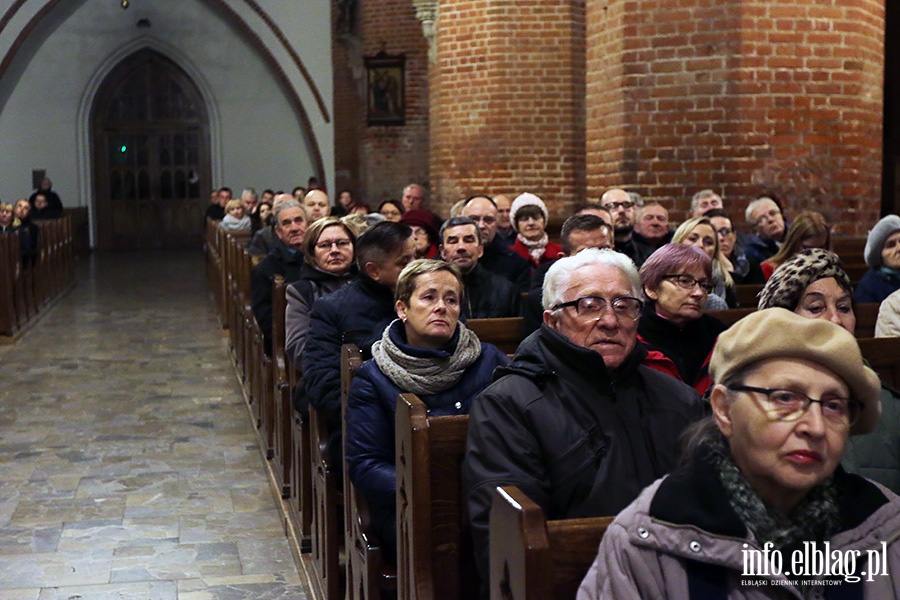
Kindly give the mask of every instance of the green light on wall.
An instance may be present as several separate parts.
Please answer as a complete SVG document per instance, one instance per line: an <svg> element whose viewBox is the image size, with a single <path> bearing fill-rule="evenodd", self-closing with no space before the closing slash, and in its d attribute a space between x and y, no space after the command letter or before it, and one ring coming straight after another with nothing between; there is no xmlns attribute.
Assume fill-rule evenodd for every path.
<svg viewBox="0 0 900 600"><path fill-rule="evenodd" d="M124 154L125 153L127 152L127 147L126 145L122 145L120 148L120 152Z"/></svg>

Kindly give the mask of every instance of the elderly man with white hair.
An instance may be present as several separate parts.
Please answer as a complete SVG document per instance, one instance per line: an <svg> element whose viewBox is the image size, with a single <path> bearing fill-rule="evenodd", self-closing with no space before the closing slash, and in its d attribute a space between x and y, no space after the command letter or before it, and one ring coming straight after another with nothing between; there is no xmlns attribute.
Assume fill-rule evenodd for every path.
<svg viewBox="0 0 900 600"><path fill-rule="evenodd" d="M521 343L511 364L494 371L495 382L482 393L470 412L468 444L463 473L479 568L484 577L488 574L488 521L493 492L497 486L515 485L545 510L548 520L616 514L636 498L641 490L676 466L678 439L683 429L704 415L700 397L693 389L671 377L641 365L647 352L635 337L642 307L640 279L632 260L612 250L586 249L571 257L560 258L548 271L543 284L543 325Z"/></svg>

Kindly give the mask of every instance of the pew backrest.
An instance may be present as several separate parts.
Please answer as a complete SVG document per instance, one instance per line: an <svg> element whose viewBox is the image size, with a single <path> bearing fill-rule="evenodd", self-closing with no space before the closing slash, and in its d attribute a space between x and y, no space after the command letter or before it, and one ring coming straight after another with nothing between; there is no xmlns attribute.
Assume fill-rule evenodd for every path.
<svg viewBox="0 0 900 600"><path fill-rule="evenodd" d="M468 518L461 481L461 466L465 451L469 415L429 417L424 403L415 394L402 394L398 397L396 416L397 524L398 599L457 600L477 597L479 584L475 566Z"/></svg>
<svg viewBox="0 0 900 600"><path fill-rule="evenodd" d="M570 600L575 598L579 586L597 555L599 544L613 517L580 518L547 521L543 510L515 486L496 488L490 518L490 597L494 600Z"/></svg>
<svg viewBox="0 0 900 600"><path fill-rule="evenodd" d="M469 319L467 326L476 334L481 341L492 344L506 354L513 354L522 340L523 317L514 317L510 318Z"/></svg>
<svg viewBox="0 0 900 600"><path fill-rule="evenodd" d="M878 374L883 383L896 389L900 389L900 338L894 337L884 338L861 338L857 340L863 357Z"/></svg>

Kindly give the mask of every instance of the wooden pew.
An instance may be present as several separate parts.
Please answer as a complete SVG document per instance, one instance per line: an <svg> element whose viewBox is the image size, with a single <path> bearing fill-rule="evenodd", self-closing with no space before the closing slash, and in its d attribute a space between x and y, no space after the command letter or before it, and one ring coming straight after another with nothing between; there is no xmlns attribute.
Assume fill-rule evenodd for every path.
<svg viewBox="0 0 900 600"><path fill-rule="evenodd" d="M291 473L293 466L292 443L291 439L292 429L292 402L288 371L289 367L285 352L285 316L286 300L285 296L286 286L283 276L275 275L272 287L272 349L271 368L273 372L273 387L272 402L267 408L272 411L271 424L273 428L272 442L274 451L273 456L276 465L275 474L281 489L283 498L291 498ZM262 359L266 360L263 352L261 351Z"/></svg>
<svg viewBox="0 0 900 600"><path fill-rule="evenodd" d="M380 542L371 525L371 512L367 501L356 489L350 480L346 460L343 464L345 540L346 558L346 587L348 600L386 600L397 597L397 567L384 561ZM341 393L342 413L345 413L349 396L350 385L357 369L361 366L363 359L362 351L354 344L343 344L341 351ZM343 420L343 430L346 454L346 420Z"/></svg>
<svg viewBox="0 0 900 600"><path fill-rule="evenodd" d="M0 343L14 343L30 326L39 314L74 285L74 246L70 216L65 216L60 219L36 222L39 231L37 256L25 266L22 262L19 233L2 234L1 246L3 269L0 277Z"/></svg>
<svg viewBox="0 0 900 600"><path fill-rule="evenodd" d="M754 307L706 311L705 314L706 314L717 319L729 327L742 318L756 311L755 305Z"/></svg>
<svg viewBox="0 0 900 600"><path fill-rule="evenodd" d="M465 452L468 422L468 415L429 417L424 403L413 394L401 394L397 401L396 429L398 580L398 597L402 600L452 600L478 598L480 583L474 559L468 516L461 481L461 466Z"/></svg>
<svg viewBox="0 0 900 600"><path fill-rule="evenodd" d="M552 520L546 520L544 511L515 486L496 488L490 514L490 597L495 600L567 600L574 599L581 582L595 559L601 538L614 517L606 517Z"/></svg>
<svg viewBox="0 0 900 600"><path fill-rule="evenodd" d="M865 338L857 339L864 359L868 361L870 367L877 372L882 382L895 389L900 389L900 338L890 337L886 338Z"/></svg>
<svg viewBox="0 0 900 600"><path fill-rule="evenodd" d="M523 317L518 317L508 318L470 319L466 324L478 337L483 342L491 343L506 354L514 354L522 339Z"/></svg>
<svg viewBox="0 0 900 600"><path fill-rule="evenodd" d="M24 307L24 303L17 302L17 283L20 278L21 271L19 237L14 234L0 234L0 335L11 337L17 333L24 320L20 314Z"/></svg>
<svg viewBox="0 0 900 600"><path fill-rule="evenodd" d="M291 488L292 492L289 506L295 526L295 531L299 532L299 543L301 552L311 552L311 534L313 507L312 494L312 476L310 455L311 451L311 444L310 427L308 415L303 415L296 410L292 410L292 420L291 451L292 455ZM291 390L297 383L297 378L291 377Z"/></svg>
<svg viewBox="0 0 900 600"><path fill-rule="evenodd" d="M876 325L878 312L880 305L879 303L860 303L854 305L854 313L856 317L856 323L855 336L858 338L869 338L874 337L875 325Z"/></svg>
<svg viewBox="0 0 900 600"><path fill-rule="evenodd" d="M864 251L867 240L867 236L834 236L832 239L832 251L839 255L844 266L848 264L860 263L864 263Z"/></svg>
<svg viewBox="0 0 900 600"><path fill-rule="evenodd" d="M316 598L327 600L338 600L344 596L344 581L340 556L343 549L342 517L343 493L338 481L338 470L341 466L333 464L328 452L329 431L326 419L311 406L309 410L310 428L310 457L312 477L311 493L312 497L311 550L311 562L313 573L312 583L316 588Z"/></svg>
<svg viewBox="0 0 900 600"><path fill-rule="evenodd" d="M735 294L740 308L756 308L758 305L758 295L764 286L760 284L741 284L739 285L735 285Z"/></svg>

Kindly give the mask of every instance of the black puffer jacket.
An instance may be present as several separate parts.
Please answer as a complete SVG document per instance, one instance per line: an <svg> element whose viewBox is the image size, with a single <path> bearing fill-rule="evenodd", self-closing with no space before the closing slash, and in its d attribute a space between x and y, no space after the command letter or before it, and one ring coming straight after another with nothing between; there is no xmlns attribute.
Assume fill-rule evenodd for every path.
<svg viewBox="0 0 900 600"><path fill-rule="evenodd" d="M476 264L472 271L464 275L463 279L465 287L465 301L462 309L462 316L466 319L516 317L520 315L519 304L520 293L512 282L489 271Z"/></svg>
<svg viewBox="0 0 900 600"><path fill-rule="evenodd" d="M361 275L357 280L345 287L316 301L313 306L301 365L307 400L319 413L323 414L336 433L341 430L340 370L341 344L355 343L362 351L366 359L371 358L371 345L380 339L384 330L396 317L393 292L391 288L381 285L369 278Z"/></svg>
<svg viewBox="0 0 900 600"><path fill-rule="evenodd" d="M521 343L511 365L495 369L495 382L481 394L471 409L467 453L463 468L463 482L467 492L476 554L483 577L488 573L488 516L495 487L514 484L545 510L548 519L615 515L636 498L642 489L677 466L678 437L684 428L704 415L701 398L693 389L671 377L640 365L644 351L638 347L615 373L608 371L600 354L574 344L545 325Z"/></svg>
<svg viewBox="0 0 900 600"><path fill-rule="evenodd" d="M252 310L258 324L262 331L264 338L265 352L270 357L272 353L272 332L273 318L272 314L273 292L273 283L276 275L281 275L287 285L301 278L301 269L304 264L302 254L290 248L279 240L262 261L251 270L251 283Z"/></svg>

